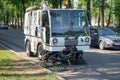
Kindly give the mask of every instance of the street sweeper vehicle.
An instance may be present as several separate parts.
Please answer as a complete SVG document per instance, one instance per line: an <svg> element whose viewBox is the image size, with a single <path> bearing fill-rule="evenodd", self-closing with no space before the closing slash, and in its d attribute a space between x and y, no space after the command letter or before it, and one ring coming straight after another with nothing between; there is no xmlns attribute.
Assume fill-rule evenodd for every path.
<svg viewBox="0 0 120 80"><path fill-rule="evenodd" d="M87 11L86 10L78 9L51 9L47 7L44 6L40 8L39 6L33 6L35 7L28 8L26 11L25 16L24 27L25 41L24 39L25 45L25 49L27 53L28 56L37 56L40 60L40 61L56 63L57 62L62 62L66 61L70 62L71 61L75 61L83 59L83 50L88 50L90 47L90 43L91 41L89 32L89 27L87 15Z"/></svg>

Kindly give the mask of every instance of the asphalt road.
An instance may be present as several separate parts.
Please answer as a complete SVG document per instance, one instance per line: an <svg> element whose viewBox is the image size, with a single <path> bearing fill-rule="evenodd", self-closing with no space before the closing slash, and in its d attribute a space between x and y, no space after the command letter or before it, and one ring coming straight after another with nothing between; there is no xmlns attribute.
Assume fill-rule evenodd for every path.
<svg viewBox="0 0 120 80"><path fill-rule="evenodd" d="M86 62L86 64L73 65L69 66L70 65L65 66L65 71L59 72L55 72L59 75L63 77L67 80L120 80L120 51L118 50L100 50L96 48L91 48L90 50L84 51L84 59ZM0 30L0 42L12 49L25 58L26 58L34 62L39 63L39 60L38 59L33 57L34 58L31 58L27 57L25 52L24 49L24 36L23 32L19 31L11 30Z"/></svg>
<svg viewBox="0 0 120 80"><path fill-rule="evenodd" d="M20 55L24 58L33 61L31 62L35 62L37 65L39 62L38 58L33 57L29 57L27 56L25 51L24 48L24 37L25 39L24 34L22 31L12 30L0 30L0 43L1 43L8 47Z"/></svg>
<svg viewBox="0 0 120 80"><path fill-rule="evenodd" d="M65 77L67 77L68 80L120 80L120 51L110 50L104 50L104 51L97 49L92 49L88 51L85 51L84 56L84 58L87 63L86 65L80 65L74 66L76 65L70 66L69 65L69 70L62 73L58 73L62 76Z"/></svg>
<svg viewBox="0 0 120 80"><path fill-rule="evenodd" d="M17 52L24 51L24 36L23 32L15 30L0 30L0 42L3 43L3 44Z"/></svg>

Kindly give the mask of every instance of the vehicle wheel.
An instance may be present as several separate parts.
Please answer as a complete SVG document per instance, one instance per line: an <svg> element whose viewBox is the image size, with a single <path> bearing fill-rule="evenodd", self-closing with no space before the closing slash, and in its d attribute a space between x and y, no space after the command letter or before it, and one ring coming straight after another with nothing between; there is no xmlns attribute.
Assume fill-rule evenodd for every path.
<svg viewBox="0 0 120 80"><path fill-rule="evenodd" d="M30 44L28 40L25 47L26 53L27 51L27 56L32 57L33 55L33 54L30 49Z"/></svg>
<svg viewBox="0 0 120 80"><path fill-rule="evenodd" d="M104 42L102 40L99 44L99 48L102 50L104 50L105 49L104 44Z"/></svg>
<svg viewBox="0 0 120 80"><path fill-rule="evenodd" d="M40 45L42 44L38 45L37 52L39 61L40 59L41 61L44 54L42 45Z"/></svg>
<svg viewBox="0 0 120 80"><path fill-rule="evenodd" d="M7 30L8 30L8 28L4 28Z"/></svg>

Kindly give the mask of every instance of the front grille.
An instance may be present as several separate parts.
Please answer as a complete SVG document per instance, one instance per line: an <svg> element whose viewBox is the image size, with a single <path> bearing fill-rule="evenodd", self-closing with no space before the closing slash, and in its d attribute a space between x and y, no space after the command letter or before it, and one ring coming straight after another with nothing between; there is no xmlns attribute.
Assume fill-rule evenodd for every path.
<svg viewBox="0 0 120 80"><path fill-rule="evenodd" d="M120 43L120 40L112 40L115 41L113 42Z"/></svg>
<svg viewBox="0 0 120 80"><path fill-rule="evenodd" d="M76 39L68 39L66 40L65 41L65 46L73 46L78 45L78 40Z"/></svg>
<svg viewBox="0 0 120 80"><path fill-rule="evenodd" d="M114 45L113 43L113 47L115 47L119 48L120 46L120 45Z"/></svg>

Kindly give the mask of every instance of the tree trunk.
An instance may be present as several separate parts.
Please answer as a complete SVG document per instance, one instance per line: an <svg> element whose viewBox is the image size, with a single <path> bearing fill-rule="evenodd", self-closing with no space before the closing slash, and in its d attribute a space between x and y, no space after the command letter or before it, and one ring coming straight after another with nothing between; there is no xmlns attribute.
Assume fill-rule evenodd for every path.
<svg viewBox="0 0 120 80"><path fill-rule="evenodd" d="M91 26L91 9L90 11L91 7L91 4L90 6L91 0L87 0L87 7L88 13L87 14L89 23Z"/></svg>
<svg viewBox="0 0 120 80"><path fill-rule="evenodd" d="M108 22L106 27L109 27L111 18L111 10L110 10L108 18Z"/></svg>
<svg viewBox="0 0 120 80"><path fill-rule="evenodd" d="M72 1L68 0L68 8L71 8L71 2Z"/></svg>
<svg viewBox="0 0 120 80"><path fill-rule="evenodd" d="M112 0L110 0L110 10L108 20L107 26L106 26L107 28L110 24L111 16L112 4Z"/></svg>
<svg viewBox="0 0 120 80"><path fill-rule="evenodd" d="M24 0L22 0L23 11L25 15L25 4Z"/></svg>
<svg viewBox="0 0 120 80"><path fill-rule="evenodd" d="M100 14L101 10L100 12L100 7L99 5L99 9L98 12L99 10L98 15L99 13L98 18L98 27L100 27L100 20L101 22Z"/></svg>
<svg viewBox="0 0 120 80"><path fill-rule="evenodd" d="M20 22L21 26L21 31L23 28L23 18L21 16L21 24Z"/></svg>
<svg viewBox="0 0 120 80"><path fill-rule="evenodd" d="M19 15L20 7L19 9L19 4L18 1L16 5L17 9L17 28L19 28Z"/></svg>
<svg viewBox="0 0 120 80"><path fill-rule="evenodd" d="M120 16L119 18L119 28L120 26Z"/></svg>
<svg viewBox="0 0 120 80"><path fill-rule="evenodd" d="M59 7L58 2L58 0L55 0L55 8L58 8Z"/></svg>
<svg viewBox="0 0 120 80"><path fill-rule="evenodd" d="M14 19L12 16L12 24L13 26Z"/></svg>
<svg viewBox="0 0 120 80"><path fill-rule="evenodd" d="M58 8L57 0L52 0L53 9L54 8Z"/></svg>
<svg viewBox="0 0 120 80"><path fill-rule="evenodd" d="M19 4L18 1L15 6L16 6L17 10L16 11L16 18L15 22L16 28L18 28L19 22L19 6L18 8Z"/></svg>
<svg viewBox="0 0 120 80"><path fill-rule="evenodd" d="M25 9L26 9L25 5L25 1L23 0L22 1L23 13L22 15L21 13L21 30L22 30L24 22Z"/></svg>
<svg viewBox="0 0 120 80"><path fill-rule="evenodd" d="M8 26L9 18L9 11L7 9L6 18L6 23Z"/></svg>
<svg viewBox="0 0 120 80"><path fill-rule="evenodd" d="M54 0L52 0L53 9L54 7L55 9Z"/></svg>
<svg viewBox="0 0 120 80"><path fill-rule="evenodd" d="M101 0L101 15L102 21L101 24L103 28L104 26L104 0Z"/></svg>
<svg viewBox="0 0 120 80"><path fill-rule="evenodd" d="M14 20L15 28L18 28L16 27L17 23L17 18L15 16Z"/></svg>
<svg viewBox="0 0 120 80"><path fill-rule="evenodd" d="M60 0L60 8L62 8L62 0Z"/></svg>

